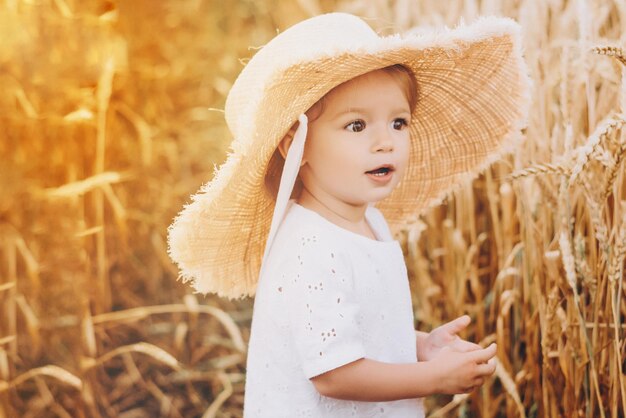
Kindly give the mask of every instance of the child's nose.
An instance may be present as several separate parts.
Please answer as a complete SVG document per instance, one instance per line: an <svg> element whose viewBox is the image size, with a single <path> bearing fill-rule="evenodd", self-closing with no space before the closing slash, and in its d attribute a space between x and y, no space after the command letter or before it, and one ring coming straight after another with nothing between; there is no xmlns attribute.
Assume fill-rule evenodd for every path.
<svg viewBox="0 0 626 418"><path fill-rule="evenodd" d="M386 128L382 128L377 130L375 134L375 141L373 147L373 151L378 152L388 152L393 151L394 145L393 139L393 135Z"/></svg>

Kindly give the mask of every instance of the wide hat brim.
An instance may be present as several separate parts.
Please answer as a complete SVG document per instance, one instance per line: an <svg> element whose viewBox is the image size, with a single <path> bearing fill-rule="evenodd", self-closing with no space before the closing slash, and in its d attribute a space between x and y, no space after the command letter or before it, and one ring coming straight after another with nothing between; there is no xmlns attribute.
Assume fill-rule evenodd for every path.
<svg viewBox="0 0 626 418"><path fill-rule="evenodd" d="M169 254L180 268L180 277L201 293L214 293L230 299L254 295L274 206L274 198L265 186L265 173L280 176L280 168L272 157L279 142L298 118L332 88L361 74L395 64L402 64L414 73L419 87L418 100L410 125L411 147L407 172L391 195L376 204L393 228L438 203L451 190L476 175L485 167L513 148L522 137L521 129L526 126L531 83L523 56L519 24L509 18L483 17L470 24L402 36L379 37L362 20L350 15L336 13L316 17L300 23L279 35L254 56L239 76L227 99L226 118L234 138L231 152L212 180L200 189L174 220L168 231Z"/></svg>

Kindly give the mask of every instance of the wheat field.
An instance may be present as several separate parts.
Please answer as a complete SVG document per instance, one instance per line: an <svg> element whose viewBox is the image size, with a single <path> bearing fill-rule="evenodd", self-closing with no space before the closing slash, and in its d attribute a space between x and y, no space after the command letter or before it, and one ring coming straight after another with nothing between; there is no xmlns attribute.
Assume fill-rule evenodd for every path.
<svg viewBox="0 0 626 418"><path fill-rule="evenodd" d="M525 55L533 80L531 113L521 149L499 162L397 234L405 252L418 328L426 331L465 312L474 320L463 337L484 344L498 342L498 368L493 378L472 394L428 398L429 417L626 417L625 348L626 166L626 4L621 0L282 0L159 0L0 0L0 403L0 417L240 417L242 413L246 352L253 302L196 295L176 279L178 273L166 253L166 229L179 209L224 160L231 140L223 119L224 96L248 58L277 32L309 16L331 11L348 11L366 18L381 34L407 30L419 25L450 25L487 13L516 18L524 29Z"/></svg>

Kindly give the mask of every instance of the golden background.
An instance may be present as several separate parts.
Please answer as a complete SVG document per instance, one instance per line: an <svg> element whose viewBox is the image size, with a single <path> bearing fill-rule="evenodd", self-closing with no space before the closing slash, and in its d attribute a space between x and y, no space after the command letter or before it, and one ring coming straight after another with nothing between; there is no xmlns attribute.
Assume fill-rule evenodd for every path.
<svg viewBox="0 0 626 418"><path fill-rule="evenodd" d="M499 367L494 378L470 395L432 397L428 402L430 416L626 416L626 386L624 382L624 258L626 254L626 192L624 184L626 85L622 80L626 58L623 51L626 7L622 1L368 0L216 1L4 0L0 2L0 400L0 417L239 417L242 413L246 347L253 300L233 301L195 295L176 279L178 272L166 253L166 229L175 215L224 160L231 140L221 112L228 89L247 60L278 31L310 16L331 11L347 11L363 17L383 35L421 25L454 25L462 18L469 22L481 13L510 16L522 23L527 60L533 80L533 105L523 147L423 217L399 237L406 254L418 329L426 330L466 312L474 319L464 337L484 344L497 340Z"/></svg>

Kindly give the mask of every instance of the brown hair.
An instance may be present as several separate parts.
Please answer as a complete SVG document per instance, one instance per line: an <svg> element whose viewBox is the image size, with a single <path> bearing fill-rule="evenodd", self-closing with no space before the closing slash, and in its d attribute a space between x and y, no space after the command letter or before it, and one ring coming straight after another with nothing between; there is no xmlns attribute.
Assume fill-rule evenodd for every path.
<svg viewBox="0 0 626 418"><path fill-rule="evenodd" d="M414 75L408 68L400 64L396 64L391 66L385 67L375 71L383 71L394 79L401 88L408 102L411 114L414 112L418 99L418 85ZM337 88L342 84L340 84L327 93L305 112L306 113L310 123L320 117L324 110L327 97ZM297 126L297 123L292 126L289 132L293 135Z"/></svg>

